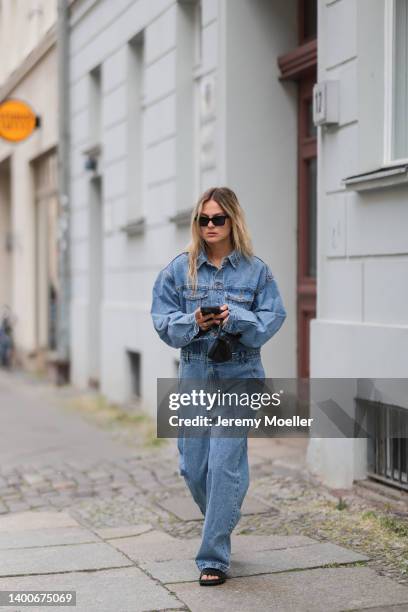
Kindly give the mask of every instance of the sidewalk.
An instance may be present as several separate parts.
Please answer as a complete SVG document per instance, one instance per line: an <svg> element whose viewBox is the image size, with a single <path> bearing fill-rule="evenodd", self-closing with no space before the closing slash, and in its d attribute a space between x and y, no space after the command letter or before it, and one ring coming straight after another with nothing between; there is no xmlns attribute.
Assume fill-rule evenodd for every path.
<svg viewBox="0 0 408 612"><path fill-rule="evenodd" d="M71 389L56 389L20 376L0 373L0 429L3 435L0 450L0 590L75 590L77 612L131 612L155 610L234 611L261 609L283 611L389 610L394 612L408 610L408 585L400 564L408 561L406 541L397 518L404 515L406 501L397 502L392 512L394 531L375 531L385 510L381 500L376 503L359 498L355 493L343 494L347 510L338 510L338 493L324 489L308 475L302 464L305 450L304 440L280 441L250 439L251 486L243 506L243 515L232 537L231 579L219 587L203 588L197 584L198 572L194 562L203 521L178 473L176 440L160 445L143 445L137 421L115 420L105 425L87 412L72 406L79 394ZM61 609L53 606L29 607L35 611ZM0 607L5 610L23 610L21 605ZM375 533L375 541L365 535Z"/></svg>

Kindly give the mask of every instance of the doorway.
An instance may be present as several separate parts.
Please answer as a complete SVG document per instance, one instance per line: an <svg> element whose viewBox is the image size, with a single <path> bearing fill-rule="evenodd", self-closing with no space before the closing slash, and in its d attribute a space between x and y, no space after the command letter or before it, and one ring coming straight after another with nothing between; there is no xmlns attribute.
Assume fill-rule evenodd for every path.
<svg viewBox="0 0 408 612"><path fill-rule="evenodd" d="M57 178L57 157L56 150L52 150L33 162L35 190L35 255L36 297L35 301L36 307L35 321L37 366L41 368L45 368L49 357L49 353L57 349L57 315L59 288L58 265L58 201Z"/></svg>
<svg viewBox="0 0 408 612"><path fill-rule="evenodd" d="M298 377L309 378L310 321L316 316L317 214L317 147L316 128L313 123L313 87L317 77L313 74L300 80L299 84L298 101L298 263L297 296L298 350Z"/></svg>
<svg viewBox="0 0 408 612"><path fill-rule="evenodd" d="M0 308L7 307L12 308L12 261L13 243L12 220L11 187L11 180L10 157L0 163Z"/></svg>
<svg viewBox="0 0 408 612"><path fill-rule="evenodd" d="M88 343L89 366L88 375L88 383L90 387L99 388L100 382L100 371L101 361L100 357L101 345L101 313L102 293L103 271L103 226L102 203L102 180L100 176L96 176L90 180L89 187L90 191L89 206L89 286L88 313L88 328L89 332Z"/></svg>
<svg viewBox="0 0 408 612"><path fill-rule="evenodd" d="M298 0L297 12L298 46L277 59L283 81L291 80L297 83L298 147L297 247L297 378L309 378L310 330L310 322L316 315L317 219L317 135L313 120L313 87L317 79L317 0Z"/></svg>

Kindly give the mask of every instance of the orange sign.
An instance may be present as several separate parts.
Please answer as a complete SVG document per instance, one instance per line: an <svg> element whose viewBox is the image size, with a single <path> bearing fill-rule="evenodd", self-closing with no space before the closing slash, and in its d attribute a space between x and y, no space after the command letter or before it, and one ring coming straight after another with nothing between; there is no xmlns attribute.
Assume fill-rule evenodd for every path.
<svg viewBox="0 0 408 612"><path fill-rule="evenodd" d="M37 123L35 114L29 105L22 101L15 99L6 99L0 106L0 137L11 142L19 142L29 137L35 128Z"/></svg>

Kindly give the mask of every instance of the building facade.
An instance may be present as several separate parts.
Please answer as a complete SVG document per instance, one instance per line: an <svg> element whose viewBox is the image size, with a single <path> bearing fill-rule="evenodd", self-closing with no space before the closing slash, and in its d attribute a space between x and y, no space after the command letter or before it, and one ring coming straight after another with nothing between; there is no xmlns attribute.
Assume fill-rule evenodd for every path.
<svg viewBox="0 0 408 612"><path fill-rule="evenodd" d="M178 353L162 343L153 329L150 316L152 285L160 269L185 248L189 238L189 214L200 193L209 186L226 184L235 190L246 212L257 254L270 264L279 284L289 316L282 332L264 348L264 359L268 376L295 376L297 371L296 334L298 166L297 149L298 87L293 81L282 79L278 58L298 45L298 1L231 1L117 0L73 0L70 19L71 163L72 336L72 380L77 386L97 386L112 401L127 402L138 395L153 414L156 402L156 378L176 376Z"/></svg>
<svg viewBox="0 0 408 612"><path fill-rule="evenodd" d="M405 114L406 68L406 0L73 0L70 13L71 271L72 271L71 330L72 382L81 387L97 386L108 399L126 403L138 397L153 415L156 403L156 378L176 376L178 353L163 344L155 334L150 319L151 288L159 270L183 250L189 238L188 216L201 191L212 185L230 185L243 203L257 254L270 265L276 277L289 315L280 333L262 349L267 377L353 378L348 411L354 417L361 404L381 398L385 410L387 393L378 391L379 378L407 376L407 233L405 228L405 162L408 156ZM400 484L406 482L406 442L392 443L386 430L380 434L388 440L373 448L365 439L311 439L308 453L309 468L331 486L350 487L353 480L382 469L386 480L393 480L395 464ZM312 97L316 81L320 92L327 91L326 116L316 128L316 102ZM376 379L369 391L357 379ZM391 463L391 479L384 463Z"/></svg>
<svg viewBox="0 0 408 612"><path fill-rule="evenodd" d="M39 126L25 141L13 143L0 139L0 308L9 307L13 323L17 360L29 369L43 369L56 346L56 313L58 294L57 251L58 213L57 180L57 78L56 55L56 3L52 0L0 0L0 100L16 98L29 104L39 119Z"/></svg>
<svg viewBox="0 0 408 612"><path fill-rule="evenodd" d="M317 316L311 323L311 345L310 356L312 377L353 379L349 402L351 416L355 416L362 403L377 422L377 442L355 439L312 439L309 449L309 466L332 486L350 487L354 479L365 478L368 472L381 480L408 489L407 423L408 331L408 208L408 190L407 87L408 77L407 32L408 2L404 0L341 0L333 2L319 0L318 55L318 82L334 82L335 99L327 100L327 111L336 115L333 122L319 127L318 148L318 215ZM393 420L400 435L393 437L390 432ZM398 386L384 379L406 379Z"/></svg>

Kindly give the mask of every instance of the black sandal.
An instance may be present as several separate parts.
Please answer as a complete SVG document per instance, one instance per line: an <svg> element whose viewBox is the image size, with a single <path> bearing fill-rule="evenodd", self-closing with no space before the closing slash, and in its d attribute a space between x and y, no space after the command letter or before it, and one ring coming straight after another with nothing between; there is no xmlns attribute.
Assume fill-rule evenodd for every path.
<svg viewBox="0 0 408 612"><path fill-rule="evenodd" d="M199 584L202 586L211 586L221 584L225 582L228 576L222 570L215 568L207 567L202 570L200 576ZM215 579L203 579L202 576L205 575L215 575L219 577Z"/></svg>

